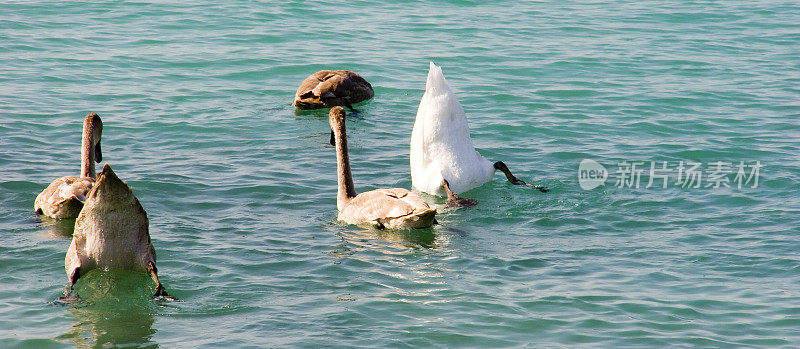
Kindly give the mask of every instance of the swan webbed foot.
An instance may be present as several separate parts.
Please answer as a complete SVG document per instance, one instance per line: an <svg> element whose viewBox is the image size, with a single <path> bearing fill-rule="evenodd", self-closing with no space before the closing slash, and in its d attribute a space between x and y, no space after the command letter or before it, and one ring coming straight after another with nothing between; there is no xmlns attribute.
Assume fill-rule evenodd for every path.
<svg viewBox="0 0 800 349"><path fill-rule="evenodd" d="M454 198L448 198L447 203L447 207L452 208L471 207L477 205L477 201L473 199L459 197L455 196Z"/></svg>
<svg viewBox="0 0 800 349"><path fill-rule="evenodd" d="M538 190L543 193L549 191L549 189L545 187L533 184L527 183L521 180L514 176L508 168L506 164L500 161L494 163L494 168L504 173L510 183L517 185L524 185L532 187Z"/></svg>
<svg viewBox="0 0 800 349"><path fill-rule="evenodd" d="M539 185L527 184L535 189L539 190L540 192L545 193L549 191L550 190L546 187L540 186Z"/></svg>
<svg viewBox="0 0 800 349"><path fill-rule="evenodd" d="M157 300L175 301L176 299L172 296L167 293L162 285L158 285L156 289L156 291L152 298L152 299Z"/></svg>
<svg viewBox="0 0 800 349"><path fill-rule="evenodd" d="M64 292L64 295L58 298L50 304L59 305L66 306L66 305L78 303L82 302L83 300L80 296L76 294L72 295L72 290L70 287L70 289Z"/></svg>
<svg viewBox="0 0 800 349"><path fill-rule="evenodd" d="M528 184L513 175L504 162L500 161L494 163L494 169L499 170L504 173L510 183L517 185L524 185Z"/></svg>
<svg viewBox="0 0 800 349"><path fill-rule="evenodd" d="M73 295L73 287L79 278L80 276L80 267L76 267L70 274L68 278L69 280L69 289L64 291L64 295L58 298L53 304L64 305L71 304L80 302L82 300L77 294Z"/></svg>
<svg viewBox="0 0 800 349"><path fill-rule="evenodd" d="M163 286L160 282L157 275L157 269L153 261L149 261L147 267L148 271L156 284L156 291L152 298L155 300L163 300L174 301L175 299L174 297L168 294Z"/></svg>
<svg viewBox="0 0 800 349"><path fill-rule="evenodd" d="M441 186L446 190L447 196L447 207L451 208L470 207L477 205L477 201L473 199L459 197L451 190L449 186L449 182L445 179L443 179Z"/></svg>

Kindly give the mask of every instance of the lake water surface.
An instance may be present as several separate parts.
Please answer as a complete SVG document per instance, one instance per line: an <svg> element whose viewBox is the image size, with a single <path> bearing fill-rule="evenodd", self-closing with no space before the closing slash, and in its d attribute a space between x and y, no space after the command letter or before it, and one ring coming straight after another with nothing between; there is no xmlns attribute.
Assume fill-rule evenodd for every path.
<svg viewBox="0 0 800 349"><path fill-rule="evenodd" d="M0 7L0 171L0 346L25 348L134 346L151 347L697 347L799 346L800 342L800 120L800 10L794 1L645 1L471 2L378 1L374 2L158 1L5 2ZM355 70L373 84L376 96L348 118L352 167L358 191L387 187L410 187L408 142L430 61L440 65L468 115L473 142L486 158L505 161L518 177L550 187L548 194L509 184L500 173L488 184L462 195L480 201L474 208L440 212L435 228L411 232L373 231L336 223L336 156L328 142L327 110L296 112L290 104L299 81L319 69ZM130 185L148 213L161 279L179 302L150 302L153 287L148 275L124 271L94 272L77 284L83 303L66 306L50 304L65 291L64 255L70 242L71 223L40 222L32 212L34 197L55 178L79 173L81 121L89 111L103 117L103 158ZM577 169L584 158L606 168L606 185L582 190ZM695 182L677 181L696 162Z"/></svg>

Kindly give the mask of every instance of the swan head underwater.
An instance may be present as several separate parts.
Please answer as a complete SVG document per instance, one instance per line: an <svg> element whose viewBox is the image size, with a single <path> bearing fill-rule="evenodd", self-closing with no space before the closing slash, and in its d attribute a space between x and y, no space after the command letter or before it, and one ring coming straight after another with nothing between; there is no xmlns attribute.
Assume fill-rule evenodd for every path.
<svg viewBox="0 0 800 349"><path fill-rule="evenodd" d="M118 177L107 163L98 175L95 185L88 194L83 208L76 220L73 238L65 258L65 268L71 289L81 276L94 269L125 269L149 273L156 284L155 298L173 299L165 291L157 276L156 255L149 233L149 221L145 211L129 186Z"/></svg>
<svg viewBox="0 0 800 349"><path fill-rule="evenodd" d="M352 110L352 105L371 98L375 95L370 83L354 72L346 70L321 70L305 78L301 83L296 93L293 105L300 109L311 109L328 108L336 106L349 106Z"/></svg>
<svg viewBox="0 0 800 349"><path fill-rule="evenodd" d="M470 199L459 198L456 194L473 189L491 180L496 170L501 170L512 184L528 184L514 177L502 161L492 163L477 152L470 137L470 133L466 115L460 103L444 77L441 68L430 62L425 92L421 99L412 132L410 147L410 165L413 188L431 194L438 195L447 194L449 206L473 206L476 202ZM547 191L545 187L533 186L542 191Z"/></svg>

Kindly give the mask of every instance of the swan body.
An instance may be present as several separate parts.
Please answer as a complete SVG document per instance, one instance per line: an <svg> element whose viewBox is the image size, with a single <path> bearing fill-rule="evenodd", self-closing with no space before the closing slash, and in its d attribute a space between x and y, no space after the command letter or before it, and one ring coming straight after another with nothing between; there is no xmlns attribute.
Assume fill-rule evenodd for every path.
<svg viewBox="0 0 800 349"><path fill-rule="evenodd" d="M62 177L55 180L36 197L34 205L35 213L58 219L76 218L81 210L87 194L94 184L95 180L95 170L94 163L102 160L100 142L102 130L102 121L96 113L90 113L85 118L83 127L81 157L81 177L69 176Z"/></svg>
<svg viewBox="0 0 800 349"><path fill-rule="evenodd" d="M71 288L80 277L92 269L125 269L150 273L157 285L156 296L168 296L158 280L155 264L156 256L149 234L149 221L145 211L129 186L118 177L107 163L98 176L94 186L86 196L84 206L76 220L73 238L65 258L65 269L69 279Z"/></svg>
<svg viewBox="0 0 800 349"><path fill-rule="evenodd" d="M86 177L65 176L55 180L44 190L38 195L35 201L34 210L38 213L52 218L61 219L76 218L83 207L86 195L94 183L94 178Z"/></svg>
<svg viewBox="0 0 800 349"><path fill-rule="evenodd" d="M310 109L329 108L335 106L348 106L371 98L375 95L371 84L354 72L345 70L321 70L311 75L302 81L296 93L293 105L298 108L303 109Z"/></svg>
<svg viewBox="0 0 800 349"><path fill-rule="evenodd" d="M351 224L376 226L391 229L414 229L432 226L436 211L428 206L417 194L402 188L391 188L389 189L377 189L359 194L348 202L338 214L338 220Z"/></svg>
<svg viewBox="0 0 800 349"><path fill-rule="evenodd" d="M412 229L429 227L433 224L436 212L417 194L403 188L378 189L356 194L352 178L350 167L345 125L345 113L343 108L335 107L330 110L329 119L331 127L334 133L337 158L337 171L338 191L337 196L338 220L343 221L349 224L375 226L379 228L400 229Z"/></svg>
<svg viewBox="0 0 800 349"><path fill-rule="evenodd" d="M495 172L494 164L479 154L475 149L469 133L469 128L466 117L461 105L446 81L440 68L431 62L426 84L426 89L419 106L411 136L410 163L412 186L418 190L439 196L444 193L442 182L448 180L452 192L459 193L478 187L491 179Z"/></svg>

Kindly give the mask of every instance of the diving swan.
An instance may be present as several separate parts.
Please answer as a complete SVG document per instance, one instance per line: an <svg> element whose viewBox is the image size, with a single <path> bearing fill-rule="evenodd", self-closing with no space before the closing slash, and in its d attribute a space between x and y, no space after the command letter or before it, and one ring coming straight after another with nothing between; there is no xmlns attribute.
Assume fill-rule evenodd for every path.
<svg viewBox="0 0 800 349"><path fill-rule="evenodd" d="M173 299L165 290L157 275L155 250L150 239L147 214L127 184L118 178L109 165L105 164L98 176L95 185L86 196L86 201L76 221L73 238L65 258L65 268L69 281L70 291L81 276L93 269L126 269L149 273L156 285L155 298Z"/></svg>
<svg viewBox="0 0 800 349"><path fill-rule="evenodd" d="M478 153L475 149L470 137L466 116L460 104L445 79L440 68L431 62L426 84L426 90L421 100L412 133L410 144L410 165L413 187L418 190L432 194L440 195L443 191L447 196L447 205L451 207L472 206L476 204L475 200L459 197L455 194L464 192L477 187L491 180L496 170L502 171L511 183L519 185L529 185L543 192L548 191L544 187L528 184L514 176L502 161L492 163Z"/></svg>
<svg viewBox="0 0 800 349"><path fill-rule="evenodd" d="M347 106L352 109L351 105L371 98L375 95L371 84L354 72L345 70L321 70L311 75L302 81L296 93L293 105L300 109L310 109L329 108L335 106Z"/></svg>

